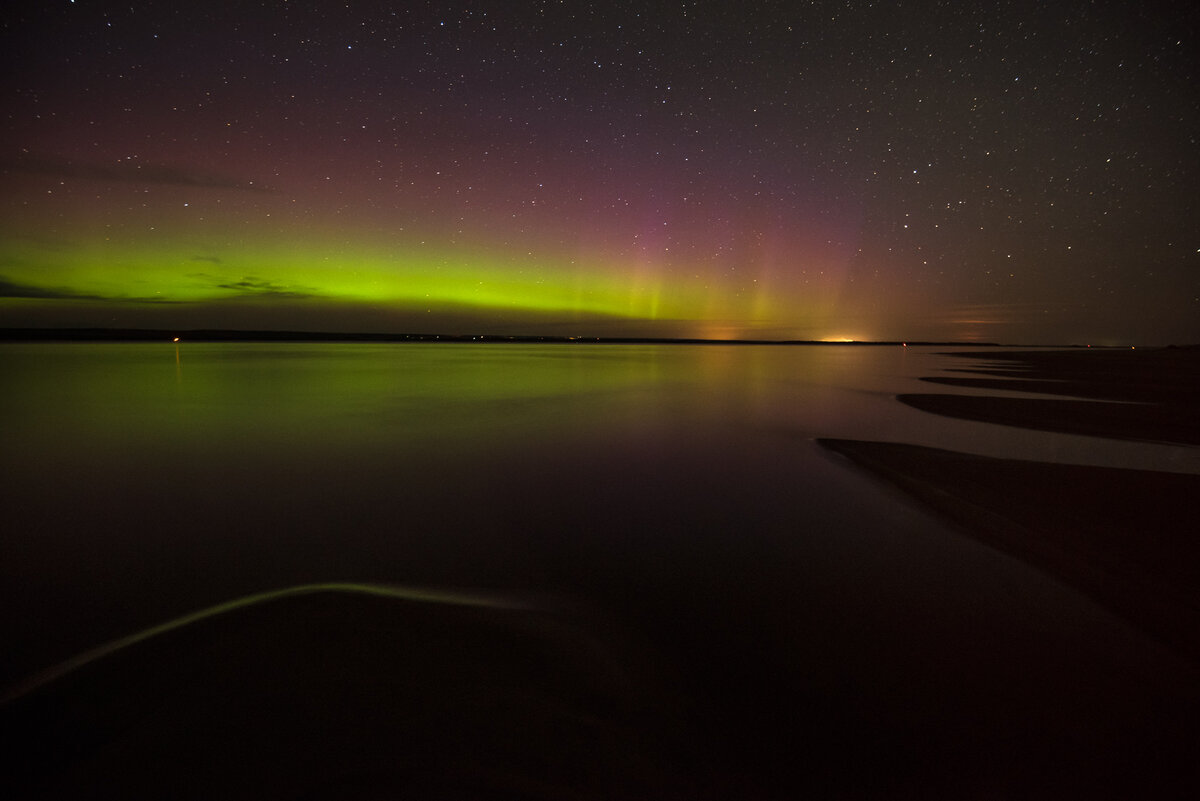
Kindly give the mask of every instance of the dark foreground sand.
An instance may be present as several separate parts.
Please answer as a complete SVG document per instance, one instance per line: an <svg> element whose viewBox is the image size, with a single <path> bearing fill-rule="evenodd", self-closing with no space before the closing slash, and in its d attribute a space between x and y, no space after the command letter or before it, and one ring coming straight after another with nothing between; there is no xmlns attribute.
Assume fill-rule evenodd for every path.
<svg viewBox="0 0 1200 801"><path fill-rule="evenodd" d="M957 523L973 536L1060 577L1196 661L1200 661L1200 537L1195 504L1200 495L1200 475L997 459L899 443L822 440L824 446L845 456ZM1200 445L1200 347L1171 349L1104 351L1088 350L961 354L966 358L987 360L996 366L966 371L989 377L938 377L925 380L950 385L1062 394L1061 400L942 394L901 395L899 400L922 410L957 417L1048 431Z"/></svg>
<svg viewBox="0 0 1200 801"><path fill-rule="evenodd" d="M637 654L614 648L553 614L501 601L414 600L374 586L307 586L209 610L104 650L8 700L0 725L6 771L3 783L20 798L324 799L329 798L669 798L680 786L666 781L660 767L672 759L669 733L675 726L668 690L644 672Z"/></svg>

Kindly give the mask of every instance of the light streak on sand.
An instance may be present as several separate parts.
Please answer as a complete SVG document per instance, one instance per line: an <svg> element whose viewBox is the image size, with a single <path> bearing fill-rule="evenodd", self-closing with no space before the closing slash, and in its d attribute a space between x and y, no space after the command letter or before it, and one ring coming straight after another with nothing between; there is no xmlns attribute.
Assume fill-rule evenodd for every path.
<svg viewBox="0 0 1200 801"><path fill-rule="evenodd" d="M423 603L520 611L531 609L529 605L497 597L402 586L352 583L323 583L296 586L244 596L182 616L93 648L52 667L38 673L10 688L0 698L0 704L9 703L85 666L133 645L204 620L259 604L291 597L321 593L348 593Z"/></svg>

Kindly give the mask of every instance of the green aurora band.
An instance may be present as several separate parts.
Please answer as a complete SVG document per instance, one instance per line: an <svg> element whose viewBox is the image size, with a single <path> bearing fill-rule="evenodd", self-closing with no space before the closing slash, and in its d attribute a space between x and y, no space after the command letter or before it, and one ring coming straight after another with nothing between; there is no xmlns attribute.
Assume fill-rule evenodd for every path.
<svg viewBox="0 0 1200 801"><path fill-rule="evenodd" d="M377 306L415 312L463 308L512 314L555 315L569 319L604 317L653 322L662 320L691 321L736 319L752 327L780 320L764 288L748 292L703 281L668 280L661 269L625 270L576 258L526 254L519 256L459 245L412 247L265 239L237 244L236 255L198 243L170 243L153 239L121 242L105 241L65 247L8 235L0 246L0 276L6 290L0 304L11 306L31 302L84 300L118 304L211 304L246 299Z"/></svg>

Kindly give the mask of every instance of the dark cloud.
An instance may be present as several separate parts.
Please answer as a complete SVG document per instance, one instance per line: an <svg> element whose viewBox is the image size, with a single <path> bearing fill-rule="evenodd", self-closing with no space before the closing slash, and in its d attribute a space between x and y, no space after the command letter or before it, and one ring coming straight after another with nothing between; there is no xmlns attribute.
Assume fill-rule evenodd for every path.
<svg viewBox="0 0 1200 801"><path fill-rule="evenodd" d="M45 287L11 280L0 275L0 298L10 298L99 301L109 303L158 304L176 304L189 302L155 295L151 296L106 295L80 291L69 287ZM279 284L252 276L247 276L235 281L202 273L194 273L188 275L213 288L235 292L238 297L262 299L305 299L314 297L316 292L306 287L295 287Z"/></svg>
<svg viewBox="0 0 1200 801"><path fill-rule="evenodd" d="M244 276L239 279L232 279L227 276L220 276L202 272L189 273L187 277L208 285L215 289L232 291L243 297L289 299L304 299L316 297L320 294L315 288L273 282L256 276ZM214 257L201 260L219 260Z"/></svg>
<svg viewBox="0 0 1200 801"><path fill-rule="evenodd" d="M90 292L85 292L63 286L47 287L13 281L0 275L0 298L11 298L90 301L147 304L165 304L178 302L159 296L102 295Z"/></svg>
<svg viewBox="0 0 1200 801"><path fill-rule="evenodd" d="M48 288L15 282L0 275L0 298L54 299L103 300L102 296L80 292L64 287Z"/></svg>
<svg viewBox="0 0 1200 801"><path fill-rule="evenodd" d="M111 163L87 162L60 157L26 154L19 157L0 160L0 169L61 178L128 183L153 184L223 189L257 192L269 192L269 188L216 173L185 169L168 165L126 161Z"/></svg>
<svg viewBox="0 0 1200 801"><path fill-rule="evenodd" d="M304 288L294 288L290 285L280 284L248 275L239 281L215 284L220 288L235 291L241 294L257 297L266 297L300 299L312 297L314 293Z"/></svg>

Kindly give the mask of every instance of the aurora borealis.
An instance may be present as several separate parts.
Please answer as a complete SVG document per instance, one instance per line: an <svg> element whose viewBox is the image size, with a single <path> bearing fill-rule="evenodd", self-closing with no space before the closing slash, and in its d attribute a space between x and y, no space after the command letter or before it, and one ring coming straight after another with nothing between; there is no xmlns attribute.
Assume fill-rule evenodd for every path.
<svg viewBox="0 0 1200 801"><path fill-rule="evenodd" d="M1196 13L1190 3L746 3L124 3L52 0L18 5L3 20L5 114L0 139L0 325L154 327L741 338L978 340L1031 343L1200 341L1200 237Z"/></svg>

